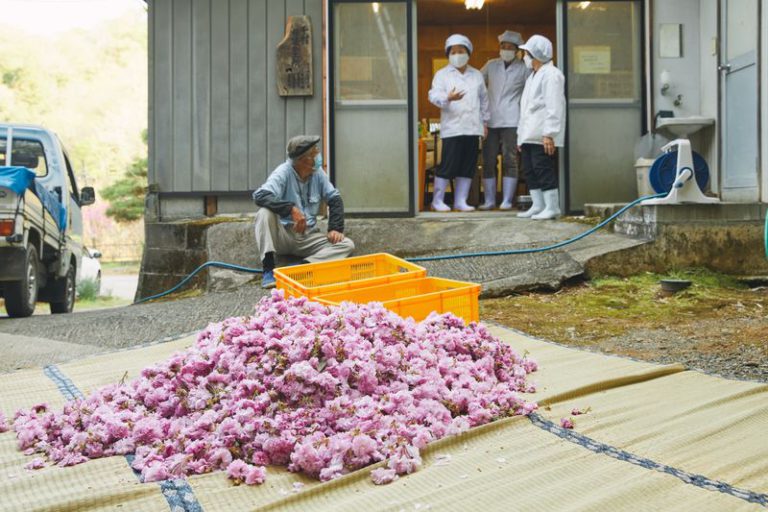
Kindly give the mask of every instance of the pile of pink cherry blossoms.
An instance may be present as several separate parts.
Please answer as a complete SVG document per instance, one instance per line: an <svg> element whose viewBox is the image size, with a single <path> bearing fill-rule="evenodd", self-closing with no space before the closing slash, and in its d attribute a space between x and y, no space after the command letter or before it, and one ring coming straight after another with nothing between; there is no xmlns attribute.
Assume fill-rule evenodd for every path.
<svg viewBox="0 0 768 512"><path fill-rule="evenodd" d="M537 368L535 361L521 357L478 324L465 325L455 316L434 314L421 323L405 320L380 306L346 304L334 309L302 299L284 299L280 291L258 303L253 316L233 318L208 326L191 348L145 370L134 381L102 388L85 399L68 402L59 413L42 404L16 414L13 421L19 448L29 455L42 454L49 463L66 466L105 456L136 454L132 465L148 482L224 469L236 483L259 484L266 478L265 465L281 465L325 481L385 459L385 465L371 473L374 483L386 483L421 466L420 450L431 442L504 417L530 414L537 404L524 401L519 393L536 391L525 377ZM27 467L42 467L44 458L35 458Z"/></svg>

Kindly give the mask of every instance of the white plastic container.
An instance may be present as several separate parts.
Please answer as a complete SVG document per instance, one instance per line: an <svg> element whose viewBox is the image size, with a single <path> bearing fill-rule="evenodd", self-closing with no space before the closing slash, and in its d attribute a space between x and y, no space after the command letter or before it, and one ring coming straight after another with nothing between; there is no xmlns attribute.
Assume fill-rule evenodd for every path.
<svg viewBox="0 0 768 512"><path fill-rule="evenodd" d="M641 197L655 194L655 192L651 186L649 178L649 172L652 165L655 160L654 159L638 158L635 163L637 182L638 197Z"/></svg>

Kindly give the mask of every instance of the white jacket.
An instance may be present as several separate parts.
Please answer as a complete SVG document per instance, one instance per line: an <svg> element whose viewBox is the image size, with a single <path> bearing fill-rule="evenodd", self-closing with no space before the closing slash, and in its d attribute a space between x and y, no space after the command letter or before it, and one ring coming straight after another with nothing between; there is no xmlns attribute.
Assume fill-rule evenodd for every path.
<svg viewBox="0 0 768 512"><path fill-rule="evenodd" d="M490 106L490 121L488 126L492 128L509 128L518 126L520 114L520 101L526 80L530 72L522 61L515 59L507 67L502 59L497 58L488 61L481 71L486 81Z"/></svg>
<svg viewBox="0 0 768 512"><path fill-rule="evenodd" d="M435 75L429 93L430 102L441 109L441 121L440 134L441 138L460 136L482 136L484 132L484 127L490 119L488 97L483 75L475 68L468 66L463 74L453 66L449 65L439 70ZM448 102L448 95L455 87L457 91L466 93L461 100Z"/></svg>
<svg viewBox="0 0 768 512"><path fill-rule="evenodd" d="M521 101L521 115L518 127L518 144L543 144L542 137L547 136L553 138L556 146L560 147L564 146L566 115L566 103L564 90L565 80L561 71L553 65L551 61L540 67L538 71L530 75L526 82Z"/></svg>

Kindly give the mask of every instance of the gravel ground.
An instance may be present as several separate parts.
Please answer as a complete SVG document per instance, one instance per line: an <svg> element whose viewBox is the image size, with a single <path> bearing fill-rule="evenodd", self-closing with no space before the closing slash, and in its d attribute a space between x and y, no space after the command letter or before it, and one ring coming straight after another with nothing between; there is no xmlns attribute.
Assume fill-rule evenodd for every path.
<svg viewBox="0 0 768 512"><path fill-rule="evenodd" d="M701 329L702 338L682 336L675 331L662 329L643 329L597 342L586 346L580 343L570 343L566 340L560 340L555 342L562 345L662 364L681 363L690 369L731 379L755 381L768 383L768 359L765 346L739 344L738 346L729 346L721 342L714 342L707 340L705 334L721 330L721 326L708 322L703 322L697 327ZM764 322L758 326L757 321L745 320L732 322L729 330L745 329L759 327L768 333L768 325Z"/></svg>
<svg viewBox="0 0 768 512"><path fill-rule="evenodd" d="M231 292L221 292L169 301L61 315L40 315L25 319L0 318L0 342L4 347L5 361L0 366L0 372L31 366L40 366L68 359L67 351L74 359L84 354L118 349L178 336L202 329L210 323L229 317L249 314L258 300L267 293L251 283ZM731 378L768 382L768 320L736 316L727 322L692 319L686 330L653 328L631 330L619 335L591 341L589 334L567 329L561 336L544 336L536 331L535 322L507 321L494 315L490 320L567 345L589 350L661 363L680 362L692 369ZM48 349L42 347L11 360L18 351L9 341L3 339L2 333L54 340L72 345L76 350L63 350L65 344L55 343ZM758 343L750 344L725 342L730 336L750 332ZM536 311L529 311L531 320L535 320Z"/></svg>
<svg viewBox="0 0 768 512"><path fill-rule="evenodd" d="M171 301L157 302L114 308L59 315L43 315L22 319L0 318L0 332L30 336L106 348L124 348L202 329L211 322L219 321L231 316L248 315L254 306L265 293L259 286L247 285L233 291L210 294Z"/></svg>
<svg viewBox="0 0 768 512"><path fill-rule="evenodd" d="M481 318L520 330L533 336L576 348L664 364L681 363L690 369L734 379L768 382L768 289L764 287L749 288L734 282L726 276L693 274L694 284L690 289L673 296L666 295L658 291L657 276L649 275L623 279L613 278L568 286L553 294L532 293L481 302ZM712 284L716 280L722 281L721 285Z"/></svg>

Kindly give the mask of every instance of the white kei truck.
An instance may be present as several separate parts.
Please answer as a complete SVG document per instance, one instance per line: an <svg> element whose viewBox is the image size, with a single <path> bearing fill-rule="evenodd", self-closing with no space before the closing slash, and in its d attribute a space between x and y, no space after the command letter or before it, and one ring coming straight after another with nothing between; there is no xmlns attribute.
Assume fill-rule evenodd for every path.
<svg viewBox="0 0 768 512"><path fill-rule="evenodd" d="M10 124L0 124L0 296L4 299L5 309L10 317L27 317L33 314L38 301L49 303L51 313L70 313L74 308L77 277L80 270L83 251L83 227L81 207L94 203L95 193L92 187L78 188L71 162L58 137L51 131L38 126Z"/></svg>

